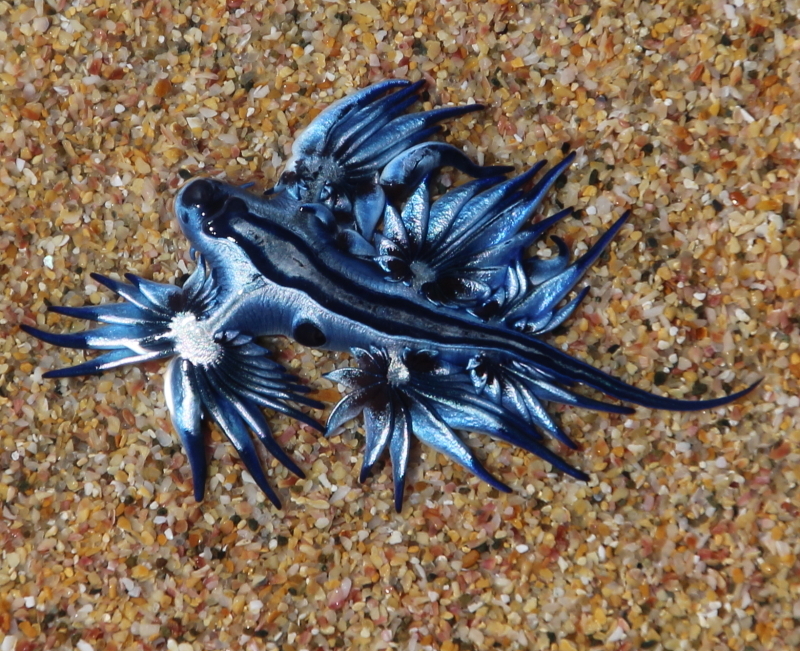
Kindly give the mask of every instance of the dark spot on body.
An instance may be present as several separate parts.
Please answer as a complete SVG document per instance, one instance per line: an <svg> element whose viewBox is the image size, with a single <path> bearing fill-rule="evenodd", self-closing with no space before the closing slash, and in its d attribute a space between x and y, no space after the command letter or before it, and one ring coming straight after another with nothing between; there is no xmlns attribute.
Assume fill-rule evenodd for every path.
<svg viewBox="0 0 800 651"><path fill-rule="evenodd" d="M318 347L322 346L326 343L327 339L325 334L318 325L310 321L300 321L294 328L292 337L303 346L314 347Z"/></svg>
<svg viewBox="0 0 800 651"><path fill-rule="evenodd" d="M404 361L406 365L411 371L419 373L431 373L439 368L436 357L427 351L410 351L405 357Z"/></svg>

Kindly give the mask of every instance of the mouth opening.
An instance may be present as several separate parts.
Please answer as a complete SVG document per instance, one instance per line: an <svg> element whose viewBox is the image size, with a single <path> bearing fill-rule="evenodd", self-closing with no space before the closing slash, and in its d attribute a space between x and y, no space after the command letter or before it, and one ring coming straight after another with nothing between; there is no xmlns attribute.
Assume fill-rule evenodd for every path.
<svg viewBox="0 0 800 651"><path fill-rule="evenodd" d="M207 179L197 179L188 184L181 192L178 199L178 206L196 210L204 217L208 217L218 212L223 208L228 196L213 180Z"/></svg>
<svg viewBox="0 0 800 651"><path fill-rule="evenodd" d="M250 214L246 202L240 197L231 195L224 186L211 179L197 179L186 186L177 197L176 212L183 224L199 230L211 237L217 238L224 237L220 231L220 225L233 218L246 216Z"/></svg>

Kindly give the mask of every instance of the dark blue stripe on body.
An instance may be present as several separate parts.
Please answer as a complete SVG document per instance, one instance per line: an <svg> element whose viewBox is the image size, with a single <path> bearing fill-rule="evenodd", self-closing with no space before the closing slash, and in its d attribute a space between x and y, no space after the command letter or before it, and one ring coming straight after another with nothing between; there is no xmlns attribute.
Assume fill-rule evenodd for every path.
<svg viewBox="0 0 800 651"><path fill-rule="evenodd" d="M530 364L561 384L582 383L618 399L657 409L700 410L727 404L752 388L725 397L704 401L687 401L658 396L628 384L537 339L510 329L502 329L464 318L440 308L434 310L399 295L389 282L384 280L366 263L323 248L335 245L320 238L316 249L310 240L272 220L249 213L213 223L214 236L230 238L242 248L266 279L281 286L302 292L313 302L358 326L370 328L388 337L418 340L420 349L461 348L467 355L492 352ZM363 269L363 277L355 280L340 269L345 264L355 271ZM338 258L332 265L324 260L334 255ZM269 254L271 249L275 254L275 260Z"/></svg>
<svg viewBox="0 0 800 651"><path fill-rule="evenodd" d="M244 250L257 268L270 282L302 292L313 302L349 321L378 331L389 337L400 337L420 340L420 347L460 346L470 350L485 345L498 348L504 352L525 355L523 351L508 350L508 342L528 349L527 337L508 330L501 330L476 321L468 320L442 308L432 309L398 293L404 286L385 281L368 263L315 249L312 244L293 231L271 221L252 216L214 225L217 233L233 240ZM357 273L362 270L363 277L355 279L342 271L337 261L345 262ZM275 260L268 254L280 242ZM300 273L289 273L292 267L299 268ZM332 255L339 257L330 264L329 260ZM252 233L240 229L244 224ZM324 245L334 247L332 241ZM263 244L256 240L261 236Z"/></svg>

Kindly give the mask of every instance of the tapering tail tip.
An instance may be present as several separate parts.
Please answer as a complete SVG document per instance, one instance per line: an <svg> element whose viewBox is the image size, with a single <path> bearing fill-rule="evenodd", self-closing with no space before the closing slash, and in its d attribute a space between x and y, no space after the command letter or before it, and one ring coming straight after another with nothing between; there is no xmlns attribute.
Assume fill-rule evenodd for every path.
<svg viewBox="0 0 800 651"><path fill-rule="evenodd" d="M751 393L762 383L765 378L762 377L755 381L748 387L744 389L729 396L731 402L732 402Z"/></svg>

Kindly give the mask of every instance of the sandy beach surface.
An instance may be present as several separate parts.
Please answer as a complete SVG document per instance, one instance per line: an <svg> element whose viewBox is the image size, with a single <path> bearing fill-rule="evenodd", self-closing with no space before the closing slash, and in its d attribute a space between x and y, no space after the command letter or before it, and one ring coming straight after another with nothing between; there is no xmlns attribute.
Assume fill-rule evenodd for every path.
<svg viewBox="0 0 800 651"><path fill-rule="evenodd" d="M323 2L30 0L0 5L0 651L400 649L404 651L787 650L800 648L800 454L800 243L797 220L800 161L800 4L796 0L537 2ZM578 256L628 207L631 220L584 280L592 291L573 317L547 341L641 388L678 398L718 397L764 377L757 391L733 405L696 414L639 409L625 417L552 406L582 450L552 447L592 477L586 484L559 475L535 456L479 435L464 436L489 469L515 490L501 495L430 449L414 445L404 510L394 513L388 459L363 486L357 480L364 440L360 420L329 440L285 417L269 415L276 436L308 476L300 481L271 458L264 464L285 505L278 511L265 500L218 429L209 431L210 480L204 503L193 501L189 466L165 409L161 362L70 380L43 380L42 372L80 362L94 353L57 349L23 333L21 323L67 333L86 325L45 311L48 305L99 304L116 298L88 275L133 273L161 282L178 283L194 266L171 211L172 198L187 178L204 175L267 189L275 183L298 131L334 99L392 76L429 82L419 109L478 101L488 108L449 123L442 136L484 164L509 164L519 173L543 158L554 164L572 149L578 158L542 214L573 204L579 211L554 229ZM271 340L276 359L301 376L329 406L341 389L321 376L351 359ZM544 238L538 254L553 255L556 246ZM446 187L462 180L449 172L440 179Z"/></svg>

